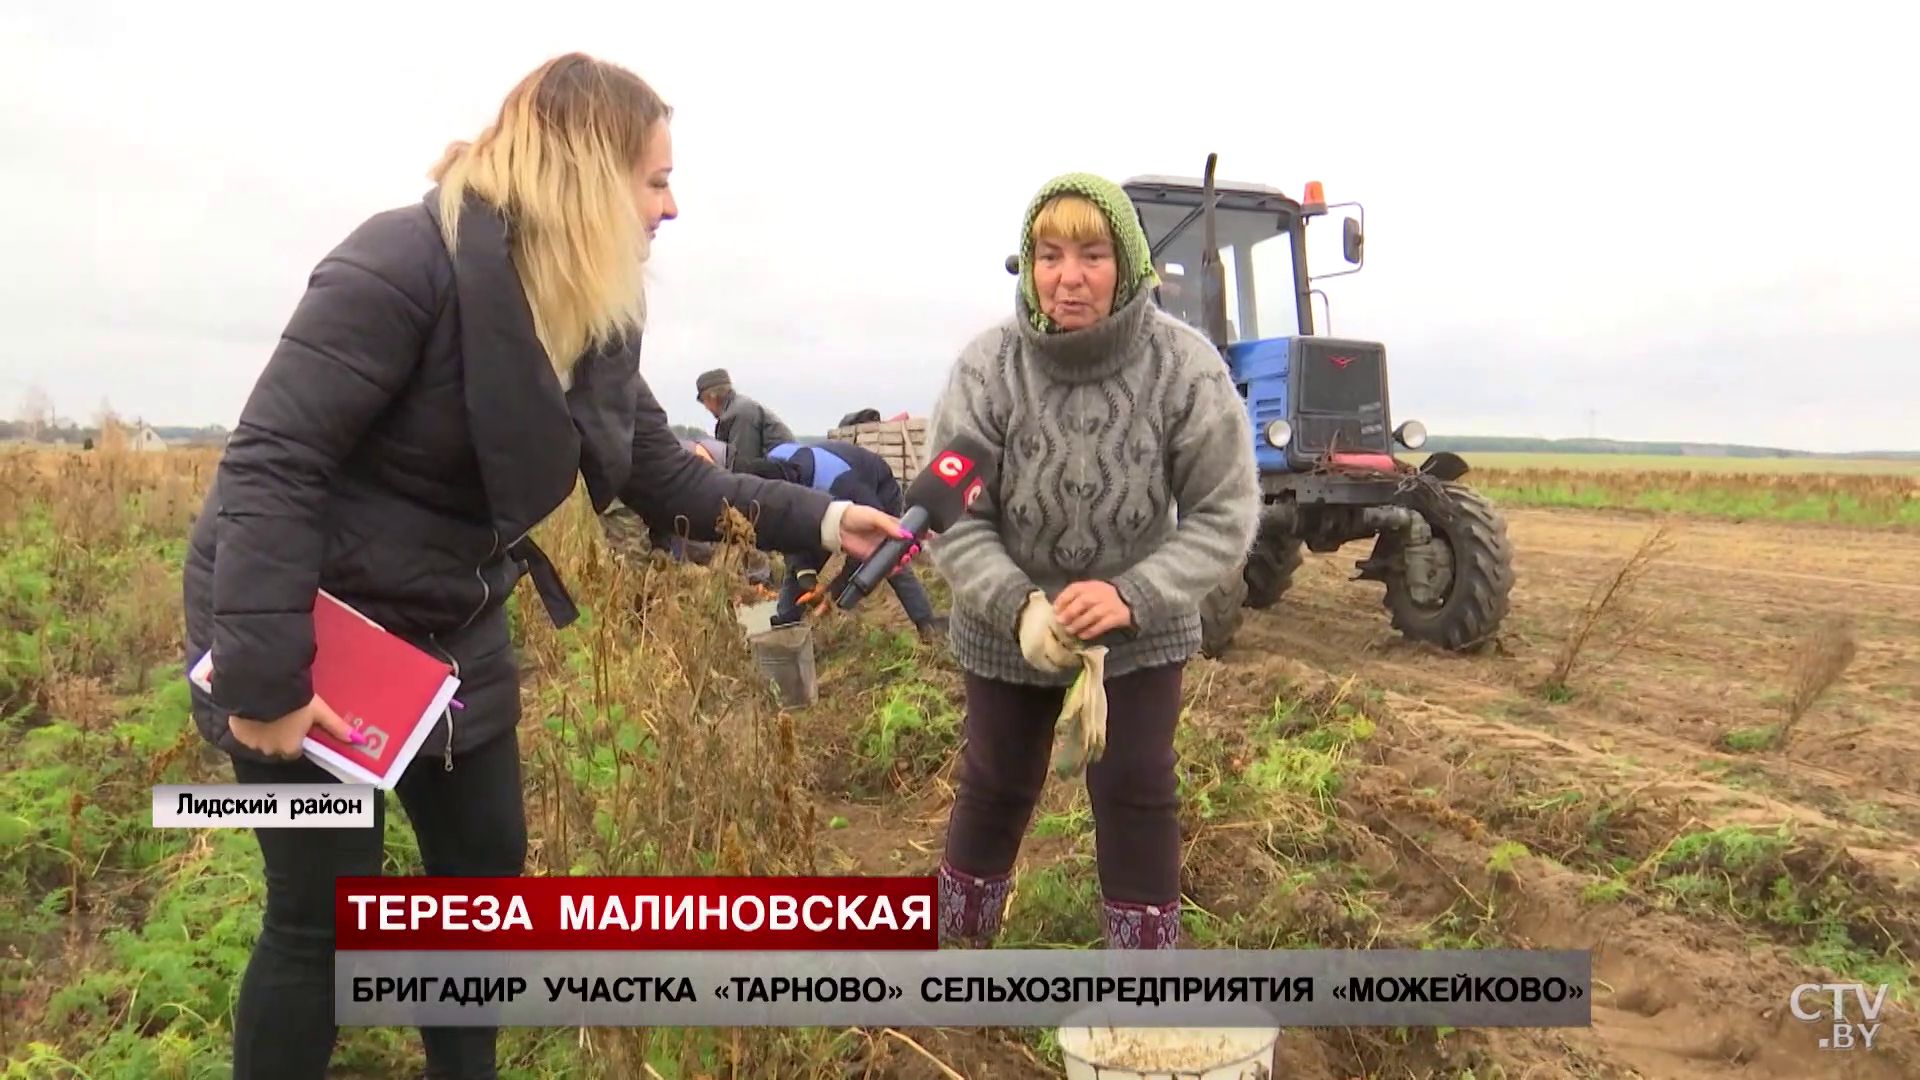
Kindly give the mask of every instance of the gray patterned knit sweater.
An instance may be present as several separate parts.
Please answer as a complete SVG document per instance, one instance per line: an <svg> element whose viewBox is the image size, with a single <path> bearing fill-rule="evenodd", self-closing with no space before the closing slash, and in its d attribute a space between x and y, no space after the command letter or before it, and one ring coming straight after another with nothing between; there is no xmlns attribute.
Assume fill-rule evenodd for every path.
<svg viewBox="0 0 1920 1080"><path fill-rule="evenodd" d="M1028 594L1036 587L1053 597L1075 580L1110 580L1133 612L1138 632L1110 648L1106 669L1109 680L1138 669L1187 661L1200 647L1199 602L1238 566L1254 539L1259 508L1257 473L1246 410L1217 351L1197 331L1156 308L1145 288L1109 317L1084 330L1051 334L1035 328L1026 298L1016 299L1016 314L975 339L963 352L935 409L928 445L938 446L962 432L1002 451L997 483L976 503L972 514L928 545L955 596L949 638L962 668L995 681L1064 686L1073 676L1051 676L1028 665L1018 647L1017 621Z"/></svg>

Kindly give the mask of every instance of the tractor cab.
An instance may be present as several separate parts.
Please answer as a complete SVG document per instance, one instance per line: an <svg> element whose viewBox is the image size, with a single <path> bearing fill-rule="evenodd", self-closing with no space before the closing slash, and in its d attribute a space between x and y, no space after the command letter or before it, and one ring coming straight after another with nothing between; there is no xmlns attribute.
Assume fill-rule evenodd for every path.
<svg viewBox="0 0 1920 1080"><path fill-rule="evenodd" d="M1291 310L1293 297L1282 293L1278 307L1256 289L1256 264L1269 275L1284 275L1294 285L1296 261L1291 246L1294 223L1302 218L1302 206L1278 189L1255 184L1223 183L1216 185L1216 244L1224 266L1223 283L1228 305L1226 344L1294 335L1303 323L1311 334L1311 310ZM1154 267L1162 279L1157 295L1163 309L1207 333L1206 303L1204 293L1205 231L1202 216L1204 190L1201 180L1154 175L1131 178L1123 185L1138 211L1151 248Z"/></svg>
<svg viewBox="0 0 1920 1080"><path fill-rule="evenodd" d="M1412 420L1390 434L1384 348L1381 344L1316 336L1312 298L1316 294L1305 251L1306 223L1328 211L1318 182L1309 184L1306 203L1262 184L1216 181L1211 184L1213 212L1208 223L1208 180L1146 174L1122 185L1139 213L1161 281L1156 297L1162 308L1210 336L1221 350L1249 407L1262 474L1304 471L1328 462L1396 471L1395 446L1417 449L1425 442L1424 426ZM1354 268L1321 277L1356 272L1363 260L1364 233L1361 221L1350 217L1343 224L1343 252Z"/></svg>

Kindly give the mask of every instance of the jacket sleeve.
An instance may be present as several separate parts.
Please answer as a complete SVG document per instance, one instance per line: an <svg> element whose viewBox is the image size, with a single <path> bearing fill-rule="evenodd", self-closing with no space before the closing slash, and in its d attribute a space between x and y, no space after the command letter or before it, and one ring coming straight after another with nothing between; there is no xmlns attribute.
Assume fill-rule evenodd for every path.
<svg viewBox="0 0 1920 1080"><path fill-rule="evenodd" d="M1213 350L1196 346L1180 367L1188 383L1169 395L1165 421L1168 434L1167 479L1177 507L1178 525L1170 538L1152 553L1114 579L1113 584L1133 613L1135 625L1142 627L1163 623L1172 616L1196 610L1209 592L1238 568L1254 540L1260 509L1260 492L1250 424L1245 405Z"/></svg>
<svg viewBox="0 0 1920 1080"><path fill-rule="evenodd" d="M666 414L642 377L636 397L632 468L620 499L650 522L675 531L683 518L688 536L697 540L716 540L723 505L732 504L756 524L756 546L767 551L793 551L825 547L829 552L839 550L838 530L826 528L830 498L825 494L794 485L731 472L709 465L688 452L671 431Z"/></svg>
<svg viewBox="0 0 1920 1080"><path fill-rule="evenodd" d="M763 435L762 442L763 452L783 444L797 441L790 428L772 411L760 405Z"/></svg>
<svg viewBox="0 0 1920 1080"><path fill-rule="evenodd" d="M997 492L990 486L974 504L972 510L951 528L928 541L928 548L942 577L948 581L957 604L981 613L994 625L1013 635L1028 595L1036 587L1006 551L1001 535ZM996 410L992 387L1004 384L990 339L981 339L968 347L957 362L934 409L927 445L937 449L962 433L1004 453L1006 418Z"/></svg>
<svg viewBox="0 0 1920 1080"><path fill-rule="evenodd" d="M315 651L312 614L325 547L324 515L336 469L412 374L433 322L430 275L402 221L377 219L361 227L319 264L239 418L218 468L217 543L212 585L214 669L211 694L219 706L247 719L274 720L306 704L313 695L309 672Z"/></svg>
<svg viewBox="0 0 1920 1080"><path fill-rule="evenodd" d="M734 435L734 455L735 467L764 458L769 447L764 441L764 412L758 402L736 400L734 417L731 429Z"/></svg>
<svg viewBox="0 0 1920 1080"><path fill-rule="evenodd" d="M904 513L904 492L892 470L888 468L883 476L878 477L875 485L876 507L897 517Z"/></svg>
<svg viewBox="0 0 1920 1080"><path fill-rule="evenodd" d="M834 482L831 490L835 496L897 516L903 512L903 507L889 502L887 496L889 486L898 491L891 468L877 456L838 454L830 444L823 452L833 454L847 463L847 469ZM810 450L803 450L794 456L810 455Z"/></svg>

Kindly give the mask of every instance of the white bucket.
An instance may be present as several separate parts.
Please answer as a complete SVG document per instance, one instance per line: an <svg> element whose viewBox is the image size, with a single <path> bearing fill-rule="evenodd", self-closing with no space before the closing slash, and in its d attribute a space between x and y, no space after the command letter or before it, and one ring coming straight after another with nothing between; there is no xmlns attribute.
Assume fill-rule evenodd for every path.
<svg viewBox="0 0 1920 1080"><path fill-rule="evenodd" d="M1058 1032L1068 1080L1272 1080L1279 1028L1270 1026L1202 1028L1061 1027ZM1086 1016L1082 1022L1095 1021L1102 1017Z"/></svg>

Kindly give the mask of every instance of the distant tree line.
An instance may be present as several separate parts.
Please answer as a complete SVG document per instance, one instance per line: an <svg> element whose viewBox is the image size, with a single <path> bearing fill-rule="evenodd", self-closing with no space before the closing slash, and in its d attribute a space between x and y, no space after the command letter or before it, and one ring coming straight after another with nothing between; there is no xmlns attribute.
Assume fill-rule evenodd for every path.
<svg viewBox="0 0 1920 1080"><path fill-rule="evenodd" d="M0 442L18 442L88 444L99 439L104 429L112 428L125 432L138 431L143 421L119 416L108 400L102 400L91 419L86 423L57 414L52 397L38 384L28 387L20 397L12 419L0 419ZM152 425L154 432L171 444L209 443L222 445L230 432L221 425L200 426Z"/></svg>
<svg viewBox="0 0 1920 1080"><path fill-rule="evenodd" d="M65 443L80 444L100 438L101 428L98 423L81 424L70 418L57 418L51 423L14 420L0 420L0 442L29 442L51 444ZM170 444L223 444L230 432L219 425L195 427L153 425L153 430ZM138 422L123 422L121 426L130 431L139 429Z"/></svg>

